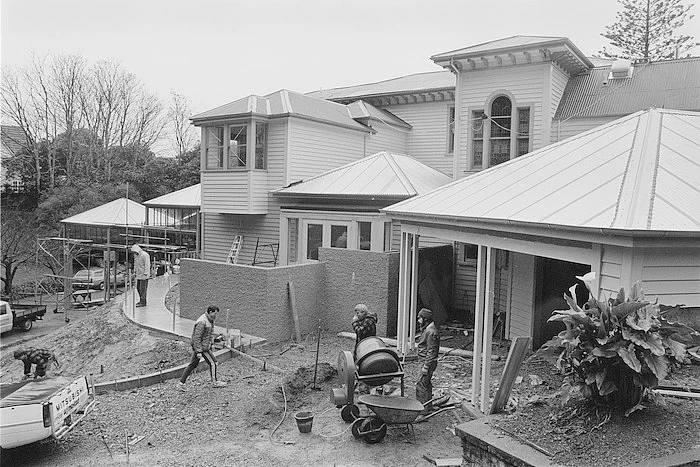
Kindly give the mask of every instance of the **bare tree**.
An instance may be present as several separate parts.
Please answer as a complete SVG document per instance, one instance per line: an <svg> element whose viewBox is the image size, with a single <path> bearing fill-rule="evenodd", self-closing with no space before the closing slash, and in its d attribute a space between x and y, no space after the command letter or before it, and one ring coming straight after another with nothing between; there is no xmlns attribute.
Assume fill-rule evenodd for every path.
<svg viewBox="0 0 700 467"><path fill-rule="evenodd" d="M171 89L171 100L167 116L170 125L172 130L173 146L178 156L181 157L198 143L197 133L189 121L189 116L192 114L191 103L190 99L183 95Z"/></svg>
<svg viewBox="0 0 700 467"><path fill-rule="evenodd" d="M52 65L54 92L54 101L62 120L61 125L66 135L66 155L65 170L69 180L72 176L74 164L74 135L76 127L80 127L83 115L80 110L81 96L85 88L85 71L86 63L84 58L78 55L57 56Z"/></svg>

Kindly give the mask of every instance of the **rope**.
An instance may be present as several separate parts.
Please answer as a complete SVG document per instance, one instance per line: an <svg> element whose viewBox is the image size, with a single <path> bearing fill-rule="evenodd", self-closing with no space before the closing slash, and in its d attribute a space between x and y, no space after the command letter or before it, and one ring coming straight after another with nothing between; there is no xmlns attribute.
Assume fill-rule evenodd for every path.
<svg viewBox="0 0 700 467"><path fill-rule="evenodd" d="M337 437L343 434L352 428L354 421L353 422L349 424L346 428L337 433L333 434L325 434L320 431L321 430L316 429L315 432L320 436L324 438L332 438ZM318 415L319 420L325 413L335 408L333 405Z"/></svg>

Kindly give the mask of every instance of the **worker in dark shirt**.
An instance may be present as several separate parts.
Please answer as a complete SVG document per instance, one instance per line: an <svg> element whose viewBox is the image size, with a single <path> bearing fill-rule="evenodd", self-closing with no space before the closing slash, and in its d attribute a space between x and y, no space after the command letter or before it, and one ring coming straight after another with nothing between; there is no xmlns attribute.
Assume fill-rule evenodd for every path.
<svg viewBox="0 0 700 467"><path fill-rule="evenodd" d="M440 343L440 337L439 332L433 320L433 316L432 311L426 308L422 308L418 314L418 321L421 331L421 335L418 344L418 354L421 364L421 374L416 386L416 399L425 406L424 411L420 414L425 415L429 413L433 410L432 404L427 404L433 397L432 377L437 365Z"/></svg>
<svg viewBox="0 0 700 467"><path fill-rule="evenodd" d="M25 350L18 350L14 352L14 358L20 360L24 363L24 379L28 379L30 376L32 363L35 365L34 378L45 377L49 365L52 361L57 368L60 365L53 352L46 349L27 349Z"/></svg>
<svg viewBox="0 0 700 467"><path fill-rule="evenodd" d="M354 315L352 319L352 325L356 335L355 352L360 341L368 337L376 336L376 329L377 317L376 313L370 312L368 308L365 304L357 304L354 309Z"/></svg>

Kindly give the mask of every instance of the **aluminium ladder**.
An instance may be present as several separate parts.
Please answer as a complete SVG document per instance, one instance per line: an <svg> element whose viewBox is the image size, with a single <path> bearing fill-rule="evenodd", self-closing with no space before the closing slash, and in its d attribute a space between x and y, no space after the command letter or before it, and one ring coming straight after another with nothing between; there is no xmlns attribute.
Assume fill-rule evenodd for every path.
<svg viewBox="0 0 700 467"><path fill-rule="evenodd" d="M242 235L234 235L232 245L227 258L227 263L237 264L238 259L242 242Z"/></svg>

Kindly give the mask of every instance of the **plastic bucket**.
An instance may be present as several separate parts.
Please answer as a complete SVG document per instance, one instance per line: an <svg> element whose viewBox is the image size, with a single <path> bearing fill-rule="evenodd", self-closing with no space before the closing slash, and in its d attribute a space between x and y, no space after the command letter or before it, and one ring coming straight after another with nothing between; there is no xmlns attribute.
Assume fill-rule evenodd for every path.
<svg viewBox="0 0 700 467"><path fill-rule="evenodd" d="M301 412L297 412L294 416L297 423L298 428L301 433L307 433L311 432L313 422L314 414L313 412L303 411Z"/></svg>

